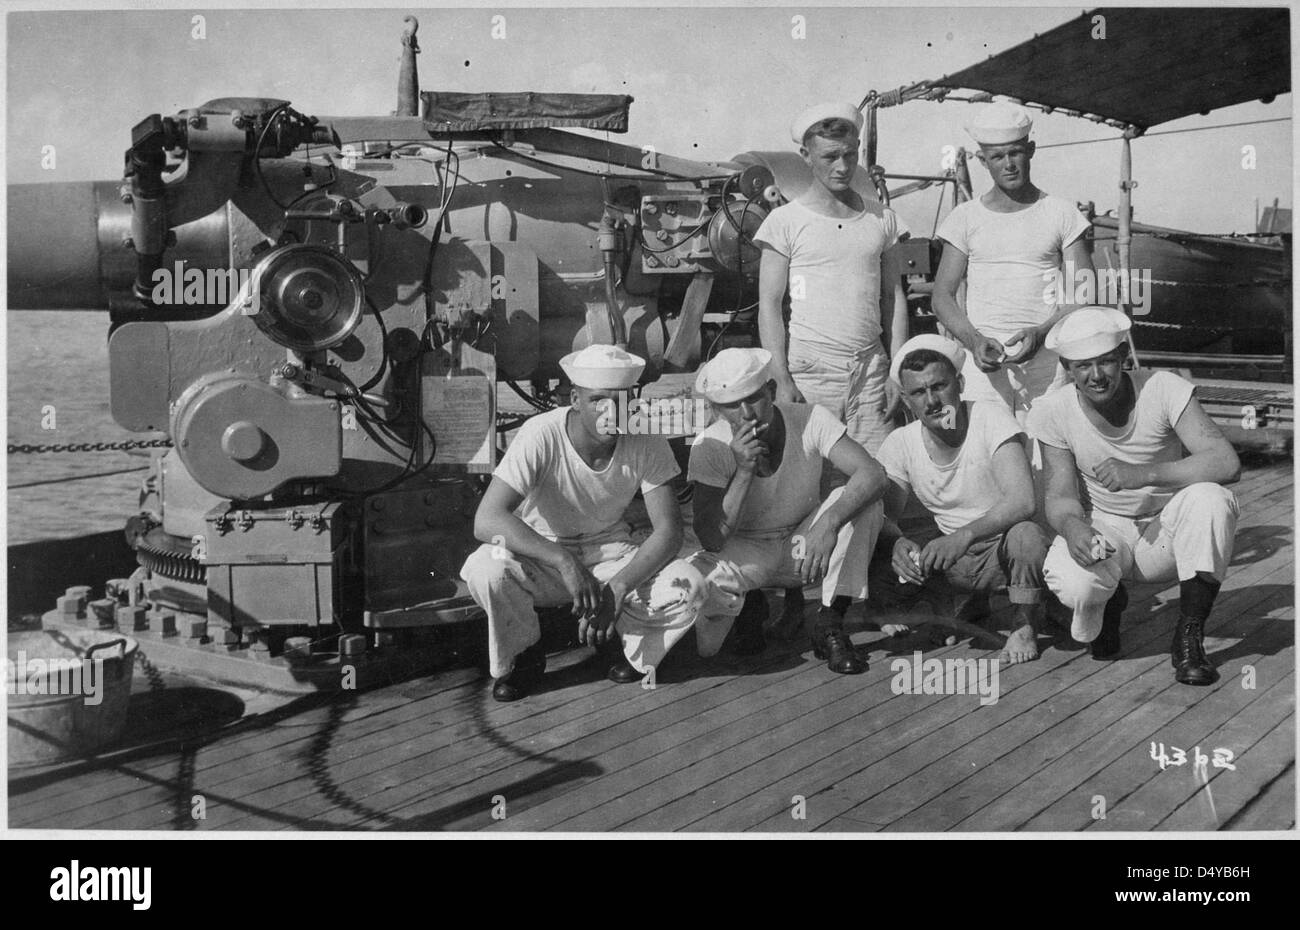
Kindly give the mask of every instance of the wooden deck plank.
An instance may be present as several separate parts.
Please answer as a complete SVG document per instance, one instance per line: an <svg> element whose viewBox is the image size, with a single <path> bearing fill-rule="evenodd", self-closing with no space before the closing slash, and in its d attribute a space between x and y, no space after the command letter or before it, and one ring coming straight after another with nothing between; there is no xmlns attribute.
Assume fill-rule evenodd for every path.
<svg viewBox="0 0 1300 930"><path fill-rule="evenodd" d="M485 709L490 700L488 680L480 678L463 686L463 700L400 727L390 727L355 740L348 726L322 728L308 743L285 748L280 757L223 784L223 791L257 796L257 806L231 811L228 818L209 818L207 829L226 829L238 824L240 829L269 828L273 825L292 826L301 820L297 813L286 808L315 798L322 810L338 805L383 816L384 812L372 809L351 791L353 782L382 772L408 755L425 757L425 767L441 768L440 759L455 753L455 760L444 760L450 767L461 761L472 735L493 730L482 722L486 713L494 713L501 725L513 727L525 734L545 733L553 723L555 713L568 714L568 706L616 687L602 678L594 681L594 666L575 674L590 679L569 687L557 687L534 695L535 700ZM243 826L241 820L262 817L266 821L257 827Z"/></svg>
<svg viewBox="0 0 1300 930"><path fill-rule="evenodd" d="M703 703L684 706L673 718L666 719L657 714L631 724L623 724L596 734L582 735L567 747L576 763L586 766L591 777L605 776L613 769L637 763L649 738L649 747L662 754L678 754L677 739L692 740L710 727L714 720L697 721ZM773 658L784 667L779 677L767 682L745 682L745 676L725 680L708 696L714 703L744 691L752 702L756 696L776 711L791 700L808 700L821 703L831 700L843 684L801 653L791 651ZM480 795L494 787L496 791L521 796L518 785L528 785L528 793L517 807L526 812L542 794L549 795L546 784L539 784L535 765L526 761L495 772L472 788ZM588 790L562 770L550 774L557 787L561 778L568 793L576 792L581 799L580 810L589 809ZM748 716L744 704L728 709L742 720ZM416 803L427 805L433 797L416 798ZM590 768L598 758L600 771Z"/></svg>
<svg viewBox="0 0 1300 930"><path fill-rule="evenodd" d="M228 757L224 743L219 743L204 754L203 778L199 788L214 800L227 803L247 793L247 784L230 784L240 778L268 778L279 784L285 777L284 758L312 761L322 753L321 744L342 728L357 736L352 744L345 745L342 751L349 758L358 751L356 744L366 737L378 733L387 733L389 739L400 742L411 729L430 727L439 714L443 726L460 726L470 715L468 708L482 686L483 678L471 669L453 677L457 684L451 688L407 682L392 687L407 695L405 701L396 701L382 713L369 713L367 701L373 692L340 694L309 716L280 724L274 728L288 730L291 738L284 739L278 734L261 734L274 742L272 748L263 747L254 753L245 746ZM97 804L99 816L115 819L128 815L132 809L129 799ZM422 695L412 700L411 693Z"/></svg>
<svg viewBox="0 0 1300 930"><path fill-rule="evenodd" d="M753 746L775 738L772 734L802 727L808 717L834 720L836 709L848 705L862 708L864 694L870 701L869 681L886 673L877 670L875 662L865 676L834 676L819 662L810 662L799 670L799 679L815 686L790 697L779 696L762 716L754 715L717 734L705 734L687 744L673 744L656 757L628 770L612 774L589 799L585 790L581 807L559 800L525 818L525 822L568 830L611 829L679 797L684 788L679 782L682 771L689 771L691 780L715 778L717 760L724 755L730 759L738 745ZM656 825L644 829L662 829Z"/></svg>
<svg viewBox="0 0 1300 930"><path fill-rule="evenodd" d="M843 780L816 798L817 817L840 816L865 823L884 823L891 830L928 831L952 827L952 810L978 790L993 790L1000 779L1019 779L1076 746L1116 709L1146 702L1169 683L1168 673L1160 668L1160 657L1089 665L1083 657L1045 683L1045 688L1012 694L959 725L933 731L900 751ZM1060 676L1083 674L1062 689Z"/></svg>
<svg viewBox="0 0 1300 930"><path fill-rule="evenodd" d="M476 758L503 744L524 746L552 731L559 720L576 719L591 725L592 709L607 701L613 684L600 678L533 695L528 702L493 706L487 679L468 687L471 696L455 713L443 712L428 729L405 728L399 731L387 731L355 746L348 730L342 729L325 745L320 746L314 766L301 754L286 756L276 778L260 772L242 781L246 789L257 792L261 808L275 820L290 825L340 806L353 808L358 817L364 809L382 818L385 813L361 802L363 798L386 786L398 784L413 774L448 773L453 775L474 768ZM248 814L219 825L224 828L255 829L240 822L256 814ZM319 790L303 785L309 775Z"/></svg>
<svg viewBox="0 0 1300 930"><path fill-rule="evenodd" d="M1156 739L1176 723L1174 718L1158 721L1157 726L1148 726L1151 715L1144 712L1146 708L1137 708L1116 724L1107 742L1113 751L1109 759L1090 753L1090 770L1078 779L1074 794L1099 795L1107 799L1108 822L1113 820L1109 812L1117 803L1152 777L1158 769L1149 757L1149 740ZM1088 828L1092 823L1088 806L1077 804L1071 799L1062 799L1047 805L1022 825L1025 830L1071 830ZM1246 691L1230 679L1213 687L1197 705L1182 711L1203 727L1205 715L1224 714L1227 709L1237 710L1259 693ZM1282 657L1264 657L1259 664L1270 663L1274 671L1293 665L1292 655L1288 652ZM1090 742L1099 743L1102 739L1095 737Z"/></svg>
<svg viewBox="0 0 1300 930"><path fill-rule="evenodd" d="M1295 744L1295 718L1293 711L1261 739L1234 760L1236 772L1210 767L1210 795L1214 806L1199 792L1183 801L1171 814L1156 826L1160 831L1206 831L1227 828L1268 785L1294 764ZM1288 824L1276 822L1275 829L1286 829ZM1288 697L1294 699L1294 688Z"/></svg>
<svg viewBox="0 0 1300 930"><path fill-rule="evenodd" d="M124 773L114 771L112 758L72 777L10 797L21 799L14 809L46 805L70 812L84 806L93 806L132 790L114 779L165 778L175 767L179 756L192 752L196 754L196 774L243 759L255 760L255 764L268 764L264 753L281 745L312 740L318 729L338 713L335 702L344 701L351 705L342 719L356 725L358 732L367 732L372 728L401 726L428 710L415 705L411 698L416 682L407 682L396 686L364 692L361 699L355 694L309 696L316 706L284 716L277 712L247 718L222 731L187 740L179 750L133 761ZM480 680L475 669L451 670L427 680L428 696L444 693L452 696L466 682Z"/></svg>
<svg viewBox="0 0 1300 930"><path fill-rule="evenodd" d="M812 823L795 824L788 819L788 800L792 794L801 794L809 798L866 768L870 760L886 759L897 748L892 742L879 746L880 734L875 740L860 745L848 739L838 751L821 760L809 761L790 776L779 778L767 787L748 785L751 794L737 799L731 809L725 808L693 825L693 829L749 829L758 825L758 829L807 829L816 825L815 816ZM1125 649L1130 654L1136 650L1164 640L1172 629L1172 619L1149 621L1137 625L1127 638ZM1040 668L1042 672L1055 667L1053 656L1061 654L1059 650L1049 650L1044 657L1024 669ZM943 707L927 710L935 715L932 729L950 721L943 717ZM1267 566L1256 565L1246 569L1241 580L1245 584L1251 576L1267 570ZM767 766L776 773L783 759L773 758ZM1060 680L1056 678L1050 687L1059 690ZM1086 659L1086 667L1097 668L1096 664ZM1134 603L1139 607L1145 601L1139 598ZM910 735L915 739L928 731ZM730 779L727 786L736 784L735 779ZM1149 594L1145 602L1153 601Z"/></svg>
<svg viewBox="0 0 1300 930"><path fill-rule="evenodd" d="M286 777L276 752L311 760L320 754L321 741L349 724L361 733L384 732L399 734L406 728L417 726L431 714L445 713L453 720L462 719L465 713L455 701L453 688L447 705L435 695L424 702L407 700L404 704L396 704L379 714L367 713L364 697L356 693L340 694L310 715L272 726L273 733L265 734L274 744L251 752L246 745L228 755L225 742L198 747L190 764L194 789L209 799L214 813L247 805L239 799L247 794L239 778L268 775L273 779ZM134 795L120 794L86 807L80 814L70 808L64 815L85 819L89 813L89 825L116 823L136 811L155 808L161 801L146 791ZM142 777L139 773L127 770L127 777ZM152 775L143 777L150 783L156 780ZM468 680L477 681L479 676L474 675Z"/></svg>
<svg viewBox="0 0 1300 930"><path fill-rule="evenodd" d="M1295 675L1289 674L1249 702L1242 696L1251 693L1237 686L1222 687L1133 748L1138 757L1150 742L1183 748L1188 760L1184 765L1160 770L1156 762L1148 757L1146 765L1139 765L1141 760L1126 756L1120 764L1144 781L1123 796L1111 799L1105 821L1095 821L1086 828L1094 830L1152 829L1180 804L1204 790L1201 774L1194 770L1194 750L1199 748L1206 757L1213 756L1212 750L1224 747L1239 757L1285 719L1294 714ZM1235 696L1228 706L1240 709L1228 719L1223 721L1224 708L1215 706L1214 697ZM1216 775L1230 782L1237 773L1220 769ZM1217 811L1221 822L1231 817L1235 810ZM1294 749L1291 745L1286 755L1293 756ZM1118 783L1112 775L1108 780L1110 784Z"/></svg>
<svg viewBox="0 0 1300 930"><path fill-rule="evenodd" d="M507 820L493 825L493 829L530 830L551 828L575 813L575 792L581 795L581 809L590 810L631 793L668 774L681 764L680 758L704 759L771 725L774 715L786 713L793 704L823 706L830 700L832 680L818 662L820 674L811 669L797 669L788 680L788 687L764 686L742 698L715 708L700 701L693 714L674 724L626 742L599 757L603 773L532 793ZM503 771L494 776L502 779L519 778L519 773ZM451 829L470 827L468 822L448 824ZM565 829L579 829L569 824Z"/></svg>
<svg viewBox="0 0 1300 930"><path fill-rule="evenodd" d="M1177 715L1189 702L1202 700L1205 695L1173 682L1166 654L1156 654L1145 661L1149 671L1145 673L1158 691L1148 701L1132 703L1127 713L1121 712L1111 718L1101 717L1082 724L1077 752L1062 755L1053 761L1029 767L1029 776L1017 785L1008 785L1004 793L979 805L971 805L967 815L954 826L960 830L1005 830L1026 828L1036 815L1064 797L1076 797L1088 779L1112 759L1127 751L1136 741L1122 722L1126 720L1128 728L1143 725L1157 726ZM1216 636L1225 624L1236 624L1236 628L1248 632L1253 628L1250 620L1235 610L1232 615L1220 614L1220 621L1209 628ZM1270 596L1252 587L1239 590L1235 601L1224 606L1251 607ZM1272 596L1279 612L1291 607L1286 595L1275 592ZM1272 660L1271 667L1280 674L1289 664L1289 657ZM1224 678L1216 688L1232 687L1234 676L1225 670ZM1116 795L1093 790L1089 795L1102 793L1113 803ZM1082 825L1089 823L1089 808L1085 805ZM1266 625L1267 621L1256 621L1256 626ZM1059 739L1060 735L1049 735L1047 739Z"/></svg>
<svg viewBox="0 0 1300 930"><path fill-rule="evenodd" d="M794 795L810 798L820 786L808 770L813 761L830 758L857 769L906 745L936 725L932 712L943 722L965 718L979 707L976 701L951 699L940 695L894 696L888 682L893 676L887 661L880 661L881 675L867 686L886 699L868 714L849 704L834 716L823 711L813 723L795 721L717 761L717 772L698 772L692 781L700 781L707 773L717 776L696 787L692 784L673 785L681 794L658 809L643 824L657 829L728 830L745 829L769 815L788 820ZM1006 693L1029 685L1071 659L1070 653L1051 649L1040 661L1019 667ZM997 653L974 653L963 646L950 650L929 651L931 657L993 656ZM737 821L730 819L741 807L751 819ZM631 821L628 828L644 826L641 822Z"/></svg>
<svg viewBox="0 0 1300 930"><path fill-rule="evenodd" d="M418 757L404 758L382 772L379 781L357 787L358 792L383 792L385 810L398 811L427 797L435 797L443 810L468 805L488 812L492 792L485 796L481 786L496 778L496 773L517 763L522 755L524 765L542 766L553 777L576 777L580 772L561 773L566 764L579 764L590 774L588 758L568 745L583 740L596 739L605 750L653 732L656 721L681 719L697 712L692 700L698 694L724 689L704 702L721 701L734 690L740 693L753 684L734 684L751 676L719 675L717 667L702 663L692 670L697 674L685 681L659 685L652 691L633 686L611 686L612 692L583 699L584 715L564 717L557 714L550 727L534 733L527 742L527 751L520 751L525 742L509 727L491 729L485 726L482 738L470 738L472 763L439 767L440 777L428 777L429 762ZM761 678L764 670L771 671L779 660L775 656L740 664ZM523 783L535 790L537 772L532 770ZM489 724L498 711L491 706L483 712ZM792 669L776 670L776 678L794 673ZM723 661L730 671L738 670L735 662ZM510 791L507 796L518 797L518 791ZM476 798L485 799L479 806Z"/></svg>
<svg viewBox="0 0 1300 930"><path fill-rule="evenodd" d="M1232 821L1227 824L1228 829L1242 831L1277 829L1277 824L1287 824L1283 829L1294 830L1296 825L1296 790L1295 767L1293 762L1280 776L1264 788L1262 792Z"/></svg>

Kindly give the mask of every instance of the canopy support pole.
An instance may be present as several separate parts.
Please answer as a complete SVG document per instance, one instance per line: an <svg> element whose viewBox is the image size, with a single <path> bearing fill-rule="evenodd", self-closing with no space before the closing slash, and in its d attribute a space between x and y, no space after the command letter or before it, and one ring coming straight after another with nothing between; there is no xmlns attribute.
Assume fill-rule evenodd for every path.
<svg viewBox="0 0 1300 930"><path fill-rule="evenodd" d="M1120 171L1121 175L1120 186L1121 194L1116 245L1121 277L1120 284L1120 302L1125 312L1129 312L1130 304L1130 288L1132 200L1132 190L1138 185L1132 178L1131 140L1139 133L1136 129L1130 126L1123 132Z"/></svg>
<svg viewBox="0 0 1300 930"><path fill-rule="evenodd" d="M1120 171L1121 175L1120 186L1121 193L1116 244L1120 276L1119 288L1120 309L1131 317L1132 311L1130 296L1131 273L1132 209L1132 191L1138 184L1132 177L1131 141L1142 131L1130 125L1123 131ZM1140 367L1131 329L1128 334L1130 356L1135 367Z"/></svg>

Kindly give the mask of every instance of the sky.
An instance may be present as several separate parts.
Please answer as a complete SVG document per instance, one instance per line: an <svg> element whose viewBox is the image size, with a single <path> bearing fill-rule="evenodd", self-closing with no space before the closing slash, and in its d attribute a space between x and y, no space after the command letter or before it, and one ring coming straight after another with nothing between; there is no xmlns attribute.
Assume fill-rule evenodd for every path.
<svg viewBox="0 0 1300 930"><path fill-rule="evenodd" d="M166 115L220 96L269 96L287 99L306 114L341 116L388 114L394 107L403 15L419 16L421 88L463 91L533 90L632 94L629 132L617 140L675 155L713 160L752 150L790 150L787 126L795 112L824 99L857 103L871 89L884 90L953 72L1078 16L1081 7L842 7L789 6L540 8L535 2L525 9L500 3L469 8L244 10L213 8L20 12L7 5L5 163L8 183L118 179L132 125L153 112ZM1253 231L1256 201L1292 206L1292 121L1143 138L1133 144L1135 220L1205 232ZM919 102L881 111L879 163L899 173L937 173L945 146L971 145L962 128L973 110L968 104ZM1117 206L1120 143L1107 141L1041 150L1034 160L1034 179L1042 189L1074 200L1093 200L1100 213ZM1268 105L1249 103L1157 127L1158 131L1291 117L1291 94ZM1064 116L1036 114L1034 137L1040 146L1116 137L1114 130ZM933 190L894 202L915 234L931 234L939 195ZM982 167L971 163L976 192L990 186ZM1256 168L1242 168L1243 145L1255 146ZM55 168L41 167L47 145L55 146ZM195 38L194 15L203 15L204 37ZM806 37L795 38L800 15Z"/></svg>

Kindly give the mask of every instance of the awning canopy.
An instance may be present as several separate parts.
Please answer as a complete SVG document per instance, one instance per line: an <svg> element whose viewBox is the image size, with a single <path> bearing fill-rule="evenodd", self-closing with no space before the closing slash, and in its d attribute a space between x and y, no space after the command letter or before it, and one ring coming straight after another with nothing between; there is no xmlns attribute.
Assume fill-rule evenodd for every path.
<svg viewBox="0 0 1300 930"><path fill-rule="evenodd" d="M975 65L926 84L930 88L965 88L1011 97L1027 103L1102 117L1144 130L1160 123L1256 99L1269 100L1290 90L1289 10L1285 8L1149 8L1098 9Z"/></svg>
<svg viewBox="0 0 1300 930"><path fill-rule="evenodd" d="M629 108L633 98L625 95L580 94L526 92L492 93L423 92L424 105L423 120L428 130L442 132L452 131L465 132L574 127L622 133L627 131Z"/></svg>

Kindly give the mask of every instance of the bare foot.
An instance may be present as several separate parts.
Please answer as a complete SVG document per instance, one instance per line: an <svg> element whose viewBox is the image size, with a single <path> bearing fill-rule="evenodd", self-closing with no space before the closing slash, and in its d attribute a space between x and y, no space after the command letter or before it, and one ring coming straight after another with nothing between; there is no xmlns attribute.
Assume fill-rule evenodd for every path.
<svg viewBox="0 0 1300 930"><path fill-rule="evenodd" d="M886 623L880 625L879 630L888 636L895 637L901 637L909 634L913 631L909 625L902 623Z"/></svg>
<svg viewBox="0 0 1300 930"><path fill-rule="evenodd" d="M1031 625L1027 624L1018 628L1009 635L1005 646L999 657L999 661L1011 664L1018 664L1035 660L1039 657L1035 632Z"/></svg>

